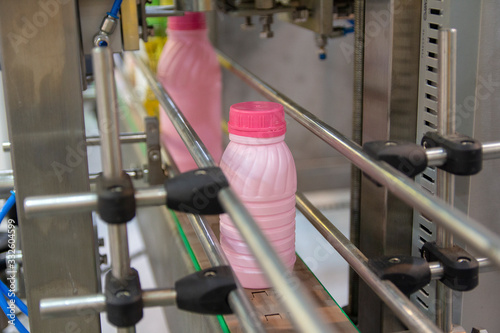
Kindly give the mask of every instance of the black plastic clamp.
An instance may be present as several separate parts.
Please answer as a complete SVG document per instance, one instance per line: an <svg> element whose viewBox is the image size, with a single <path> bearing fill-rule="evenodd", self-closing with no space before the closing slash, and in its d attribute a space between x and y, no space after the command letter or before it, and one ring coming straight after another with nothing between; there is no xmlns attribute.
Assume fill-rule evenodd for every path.
<svg viewBox="0 0 500 333"><path fill-rule="evenodd" d="M426 260L422 258L409 256L399 256L386 256L369 260L368 264L374 273L378 275L383 280L388 280L395 284L405 295L410 295L428 284L431 280L431 272L428 264Z"/></svg>
<svg viewBox="0 0 500 333"><path fill-rule="evenodd" d="M409 177L413 177L418 174L424 171L427 165L427 159L424 148L416 144L406 142L394 141L374 141L363 144L363 150L370 156L378 160L381 160L386 162Z"/></svg>
<svg viewBox="0 0 500 333"><path fill-rule="evenodd" d="M111 271L107 273L106 278L105 292L106 300L106 307L107 317L110 323L118 327L128 327L133 326L139 322L143 316L143 308L142 291L138 273L135 269L131 269L130 275L123 280L116 279L113 275Z"/></svg>
<svg viewBox="0 0 500 333"><path fill-rule="evenodd" d="M189 275L175 282L176 298L177 308L188 311L205 314L231 314L232 311L228 303L228 299L229 293L237 288L234 276L229 266L219 266L203 270Z"/></svg>
<svg viewBox="0 0 500 333"><path fill-rule="evenodd" d="M446 162L438 168L456 175L474 175L481 171L482 167L482 145L479 141L464 135L458 133L450 135L443 136L435 132L427 132L424 136L421 143L426 148L431 148L440 147L444 149L447 155Z"/></svg>
<svg viewBox="0 0 500 333"><path fill-rule="evenodd" d="M169 179L165 183L165 187L167 194L167 207L178 211L196 214L200 214L211 215L224 213L224 210L220 204L218 198L218 194L220 190L229 186L228 182L221 169L217 167L211 167L190 171Z"/></svg>
<svg viewBox="0 0 500 333"><path fill-rule="evenodd" d="M444 274L440 281L453 290L462 291L468 291L474 289L478 284L479 265L476 259L466 251L460 247L455 245L450 248L439 248L435 242L426 242L422 248L422 257L424 258L429 262L439 261L443 266Z"/></svg>
<svg viewBox="0 0 500 333"><path fill-rule="evenodd" d="M123 171L121 178L113 179L105 179L101 174L97 179L98 211L97 211L101 218L106 222L112 224L119 224L128 222L135 216L136 212L135 191L130 176Z"/></svg>

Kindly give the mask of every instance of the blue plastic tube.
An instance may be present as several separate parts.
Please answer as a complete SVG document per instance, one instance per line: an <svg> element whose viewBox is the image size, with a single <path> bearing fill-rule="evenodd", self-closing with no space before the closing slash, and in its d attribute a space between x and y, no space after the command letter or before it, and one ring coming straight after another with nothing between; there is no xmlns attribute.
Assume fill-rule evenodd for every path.
<svg viewBox="0 0 500 333"><path fill-rule="evenodd" d="M28 308L24 302L20 299L12 292L10 290L0 279L0 289L3 294L8 298L12 300L14 300L15 305L27 316L28 316Z"/></svg>
<svg viewBox="0 0 500 333"><path fill-rule="evenodd" d="M15 328L21 333L29 333L29 332L14 314L11 314L10 311L7 301L1 294L0 297L0 307L3 311L9 320L9 321L13 321Z"/></svg>
<svg viewBox="0 0 500 333"><path fill-rule="evenodd" d="M107 13L109 15L117 19L120 17L118 17L118 13L119 11L121 6L122 0L115 0L112 7L111 11Z"/></svg>
<svg viewBox="0 0 500 333"><path fill-rule="evenodd" d="M2 208L2 209L0 212L0 224L3 219L4 219L7 214L11 209L15 203L16 202L15 193L14 191L11 191L11 195L10 196Z"/></svg>

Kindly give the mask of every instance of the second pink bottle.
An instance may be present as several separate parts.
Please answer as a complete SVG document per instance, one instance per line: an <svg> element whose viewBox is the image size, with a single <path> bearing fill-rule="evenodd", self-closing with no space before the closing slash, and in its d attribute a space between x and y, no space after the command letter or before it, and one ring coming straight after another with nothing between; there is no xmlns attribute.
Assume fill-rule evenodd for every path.
<svg viewBox="0 0 500 333"><path fill-rule="evenodd" d="M157 75L159 80L190 123L208 149L215 161L219 160L222 154L221 111L221 73L216 54L208 38L204 13L194 12L186 12L184 16L177 16L169 17L167 30L168 40L162 52L158 65ZM161 139L172 155L181 172L198 168L165 112L160 110Z"/></svg>

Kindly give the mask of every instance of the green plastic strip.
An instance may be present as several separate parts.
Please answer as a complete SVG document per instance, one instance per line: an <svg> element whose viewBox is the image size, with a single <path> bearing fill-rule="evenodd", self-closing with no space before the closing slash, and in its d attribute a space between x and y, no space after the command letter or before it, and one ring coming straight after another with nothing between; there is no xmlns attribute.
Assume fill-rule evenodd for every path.
<svg viewBox="0 0 500 333"><path fill-rule="evenodd" d="M349 321L350 321L353 326L354 327L355 327L357 331L361 333L358 328L352 321L350 318L344 311L340 306L335 299L324 286L321 282L316 276L310 269L307 265L305 265L309 271L315 278L320 285L322 286L325 291L329 296L336 304L338 307ZM299 257L302 261L302 259L297 252L296 254L298 258Z"/></svg>

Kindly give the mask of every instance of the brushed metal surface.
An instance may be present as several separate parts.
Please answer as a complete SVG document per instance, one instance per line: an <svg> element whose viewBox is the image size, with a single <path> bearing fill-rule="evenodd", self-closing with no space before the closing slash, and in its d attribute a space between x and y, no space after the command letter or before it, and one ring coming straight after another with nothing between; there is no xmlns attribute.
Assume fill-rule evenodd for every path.
<svg viewBox="0 0 500 333"><path fill-rule="evenodd" d="M497 109L500 102L500 39L498 32L500 28L500 22L497 17L500 12L500 2L493 0L482 0L481 15L477 77L475 100L475 122L474 137L484 142L500 140L499 126L500 122L500 114ZM462 325L469 331L474 327L483 327L490 332L495 332L500 326L500 316L498 316L500 305L500 290L497 286L500 279L500 271L480 275L480 284L473 292L463 294L463 306ZM500 235L500 205L498 205L498 196L500 192L500 179L498 175L500 168L500 159L484 161L482 172L471 178L470 199L469 211L471 216L481 220L496 233Z"/></svg>
<svg viewBox="0 0 500 333"><path fill-rule="evenodd" d="M420 0L405 1L401 0L375 0L366 2L365 17L365 38L362 137L363 142L378 140L397 140L414 141L416 133L419 52L420 36ZM377 186L369 179L362 177L361 182L360 241L360 250L369 258L385 255L398 254L411 254L412 209L385 189ZM365 284L361 282L359 293L359 327L361 331L381 332L402 330L404 327L394 315Z"/></svg>
<svg viewBox="0 0 500 333"><path fill-rule="evenodd" d="M0 45L7 114L12 150L11 154L18 200L22 202L26 196L89 191L83 119L80 71L80 40L78 33L76 1L50 1L22 0L22 1L0 1ZM20 230L22 239L30 324L32 332L100 332L99 316L88 315L63 319L41 320L38 301L42 298L95 294L98 289L96 266L94 234L90 213L70 214L54 218L26 218L24 212L19 210Z"/></svg>

